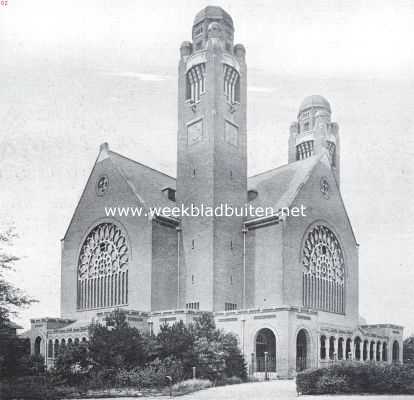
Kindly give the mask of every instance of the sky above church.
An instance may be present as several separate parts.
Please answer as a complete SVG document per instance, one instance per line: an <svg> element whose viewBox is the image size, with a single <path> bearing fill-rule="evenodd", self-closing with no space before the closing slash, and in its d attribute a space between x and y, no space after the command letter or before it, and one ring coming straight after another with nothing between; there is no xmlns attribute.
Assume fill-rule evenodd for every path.
<svg viewBox="0 0 414 400"><path fill-rule="evenodd" d="M190 40L193 17L209 3L200 0L152 1L65 0L61 1L8 0L7 6L0 6L0 226L14 224L20 236L12 250L22 258L12 279L40 302L21 314L20 323L27 327L29 317L59 316L60 270L60 243L97 155L100 142L109 142L110 149L175 176L177 117L177 66L181 41ZM250 175L286 163L289 125L295 119L300 102L308 94L321 94L331 102L332 119L340 125L341 149L341 190L360 248L360 313L370 323L391 322L406 326L406 334L414 332L414 297L411 292L414 281L414 134L414 49L412 45L414 10L413 1L334 1L216 0L213 5L220 5L233 16L235 27L235 43L243 43L247 49L248 77L248 166Z"/></svg>

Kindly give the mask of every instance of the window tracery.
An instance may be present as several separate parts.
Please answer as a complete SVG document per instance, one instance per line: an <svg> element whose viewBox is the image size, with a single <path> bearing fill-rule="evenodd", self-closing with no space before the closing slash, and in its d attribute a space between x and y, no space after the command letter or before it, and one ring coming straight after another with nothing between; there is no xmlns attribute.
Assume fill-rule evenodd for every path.
<svg viewBox="0 0 414 400"><path fill-rule="evenodd" d="M345 269L343 253L338 240L333 232L325 226L321 225L316 225L308 234L303 247L302 253L303 275L303 302L304 306L330 312L344 313L345 307L344 289L345 285Z"/></svg>
<svg viewBox="0 0 414 400"><path fill-rule="evenodd" d="M128 267L129 255L127 240L125 235L120 228L111 223L104 223L97 226L89 233L84 242L81 249L78 264L78 286L77 309L88 309L115 306L127 304L128 300Z"/></svg>

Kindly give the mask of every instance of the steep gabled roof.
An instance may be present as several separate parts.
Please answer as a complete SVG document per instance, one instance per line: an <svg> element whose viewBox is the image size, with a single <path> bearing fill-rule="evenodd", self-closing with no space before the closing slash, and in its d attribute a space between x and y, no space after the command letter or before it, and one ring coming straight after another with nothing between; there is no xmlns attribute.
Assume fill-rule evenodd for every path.
<svg viewBox="0 0 414 400"><path fill-rule="evenodd" d="M291 163L282 166L253 176L248 178L248 189L257 191L259 196L250 203L255 207L272 207L275 211L279 210L283 207L290 207L295 198L302 187L311 175L313 169L321 159L323 155L317 155L304 160Z"/></svg>
<svg viewBox="0 0 414 400"><path fill-rule="evenodd" d="M176 181L173 177L130 159L112 151L109 151L108 154L122 176L123 176L141 204L145 207L155 207L172 206L175 204L161 191L167 187L175 189L176 185Z"/></svg>

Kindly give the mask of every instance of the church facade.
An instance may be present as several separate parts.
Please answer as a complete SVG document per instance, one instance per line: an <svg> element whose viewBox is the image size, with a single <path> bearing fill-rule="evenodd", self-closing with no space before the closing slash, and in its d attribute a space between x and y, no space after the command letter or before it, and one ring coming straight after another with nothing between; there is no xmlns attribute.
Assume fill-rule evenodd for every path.
<svg viewBox="0 0 414 400"><path fill-rule="evenodd" d="M402 362L403 327L391 324L368 325L361 322L359 316L359 278L358 245L341 196L340 187L340 145L338 124L332 121L330 103L321 96L307 96L301 104L295 121L290 126L288 164L251 177L247 176L246 120L247 84L246 50L241 44L234 45L234 29L232 17L219 7L207 7L196 15L192 30L192 41L181 44L178 77L177 178L172 177L112 151L107 144L101 145L96 161L61 245L61 318L34 319L27 335L31 338L32 352L44 355L48 365L53 365L59 346L88 340L88 326L92 320L101 320L115 308L126 310L129 323L142 330L157 332L161 324L182 320L189 323L202 312L213 313L217 327L236 334L251 374L263 375L265 370L273 377L291 377L298 371L346 359L368 362ZM276 212L263 216L234 215L230 216L172 216L161 212L150 217L113 214L108 216L104 207L139 208L149 215L151 209L197 206L218 207L224 204L241 209L248 205L256 209L270 207ZM306 206L306 215L292 216L282 211Z"/></svg>

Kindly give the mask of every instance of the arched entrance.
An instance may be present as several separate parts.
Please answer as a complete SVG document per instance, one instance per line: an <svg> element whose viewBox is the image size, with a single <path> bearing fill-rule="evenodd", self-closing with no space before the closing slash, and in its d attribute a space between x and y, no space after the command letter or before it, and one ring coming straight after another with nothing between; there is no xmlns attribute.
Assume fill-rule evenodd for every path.
<svg viewBox="0 0 414 400"><path fill-rule="evenodd" d="M42 340L40 336L39 336L35 339L34 348L34 354L38 356L39 355L41 354L41 344Z"/></svg>
<svg viewBox="0 0 414 400"><path fill-rule="evenodd" d="M308 368L307 361L308 357L309 345L309 338L308 334L305 329L301 329L297 334L296 349L296 369L298 372L304 370Z"/></svg>
<svg viewBox="0 0 414 400"><path fill-rule="evenodd" d="M265 372L267 369L267 372L276 372L276 339L274 334L271 330L267 328L263 328L257 333L255 346L256 348L256 372Z"/></svg>
<svg viewBox="0 0 414 400"><path fill-rule="evenodd" d="M394 341L392 349L392 361L395 363L399 362L399 345L398 341Z"/></svg>

